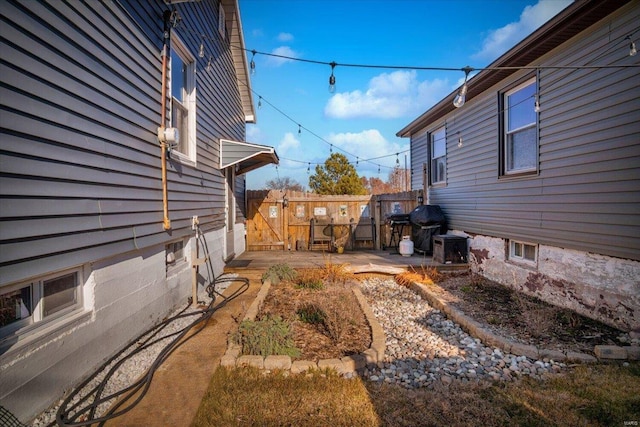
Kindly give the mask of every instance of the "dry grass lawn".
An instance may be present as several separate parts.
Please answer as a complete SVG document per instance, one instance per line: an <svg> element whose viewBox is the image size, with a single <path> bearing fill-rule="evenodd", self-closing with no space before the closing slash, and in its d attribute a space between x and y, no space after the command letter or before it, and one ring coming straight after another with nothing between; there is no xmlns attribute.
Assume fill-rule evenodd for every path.
<svg viewBox="0 0 640 427"><path fill-rule="evenodd" d="M194 421L193 426L469 426L558 426L577 425L600 426L631 425L640 421L640 364L634 363L627 367L616 365L589 365L577 366L565 374L552 376L543 382L527 378L511 383L455 383L451 386L432 389L410 390L388 385L364 384L360 379L346 380L335 375L317 372L310 376L301 375L287 376L280 373L266 375L255 369L217 369Z"/></svg>

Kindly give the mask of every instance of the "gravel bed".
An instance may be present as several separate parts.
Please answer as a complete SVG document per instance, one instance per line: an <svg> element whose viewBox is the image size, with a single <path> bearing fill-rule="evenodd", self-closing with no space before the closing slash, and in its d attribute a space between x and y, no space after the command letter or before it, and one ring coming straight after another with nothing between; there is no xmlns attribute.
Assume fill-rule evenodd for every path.
<svg viewBox="0 0 640 427"><path fill-rule="evenodd" d="M129 386L141 377L151 366L166 345L180 332L197 319L198 314L179 318L171 322L153 337L157 342L132 356L128 356L155 331L150 332L131 345L115 360L108 366L76 395L75 403L102 382L112 367L124 360L109 379L101 396L107 396ZM55 425L56 414L66 396L62 396L57 403L44 412L31 423L32 427L41 427ZM111 400L99 405L94 418L98 418L106 413L115 400ZM212 301L203 289L198 296L199 301L207 305ZM222 293L232 282L222 282L216 285L216 291ZM195 307L190 307L183 313L187 314L199 311ZM167 317L171 317L179 313L185 307L183 306ZM229 274L224 277L234 277Z"/></svg>
<svg viewBox="0 0 640 427"><path fill-rule="evenodd" d="M472 381L483 379L501 381L507 381L522 375L528 375L538 379L547 374L561 372L567 365L547 359L537 360L502 352L500 349L487 347L478 339L473 338L438 310L432 307L416 293L409 289L399 285L392 279L377 279L362 281L361 289L385 333L386 339L385 357L382 363L368 365L364 370L363 377L374 382L394 383L407 388L431 387L438 382L448 385L455 380Z"/></svg>

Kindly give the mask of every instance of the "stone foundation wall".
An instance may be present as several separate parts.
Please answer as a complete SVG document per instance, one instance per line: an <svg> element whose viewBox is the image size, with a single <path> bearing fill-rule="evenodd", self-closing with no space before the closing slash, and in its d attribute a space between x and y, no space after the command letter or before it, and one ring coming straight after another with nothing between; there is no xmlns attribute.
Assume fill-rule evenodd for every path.
<svg viewBox="0 0 640 427"><path fill-rule="evenodd" d="M543 245L539 245L537 265L525 265L508 259L508 242L504 239L478 235L470 236L470 257L471 270L495 281L558 306L568 308L581 314L626 331L635 330L640 332L640 262L616 258L585 252Z"/></svg>

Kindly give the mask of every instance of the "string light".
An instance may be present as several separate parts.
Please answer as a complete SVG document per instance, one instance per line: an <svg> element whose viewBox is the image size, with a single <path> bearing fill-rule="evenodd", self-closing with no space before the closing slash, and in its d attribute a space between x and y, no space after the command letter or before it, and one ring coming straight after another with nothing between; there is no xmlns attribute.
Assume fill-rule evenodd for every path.
<svg viewBox="0 0 640 427"><path fill-rule="evenodd" d="M539 98L538 94L534 94L534 111L537 113L541 112L540 111L540 107Z"/></svg>
<svg viewBox="0 0 640 427"><path fill-rule="evenodd" d="M301 135L301 126L302 125L298 124L298 135Z"/></svg>
<svg viewBox="0 0 640 427"><path fill-rule="evenodd" d="M329 78L329 91L330 93L334 93L335 91L335 87L336 79L334 75L334 69L337 64L335 62L331 62L329 65L331 66L331 74Z"/></svg>
<svg viewBox="0 0 640 427"><path fill-rule="evenodd" d="M330 152L332 155L333 151L333 144L330 144Z"/></svg>
<svg viewBox="0 0 640 427"><path fill-rule="evenodd" d="M250 71L251 75L255 75L256 71L256 65L254 59L255 56L257 52L255 51L257 50L252 50L252 57L250 63Z"/></svg>
<svg viewBox="0 0 640 427"><path fill-rule="evenodd" d="M629 56L635 56L637 53L637 51L635 43L631 38L631 35L630 35L625 38L629 40Z"/></svg>
<svg viewBox="0 0 640 427"><path fill-rule="evenodd" d="M377 173L380 174L381 172L380 165L378 165Z"/></svg>
<svg viewBox="0 0 640 427"><path fill-rule="evenodd" d="M310 172L310 167L311 163L309 162L308 164L307 171L308 175Z"/></svg>
<svg viewBox="0 0 640 427"><path fill-rule="evenodd" d="M467 86L467 81L469 73L474 69L468 66L467 66L462 69L465 73L465 77L463 85L459 92L454 99L453 104L457 109L463 106L466 100Z"/></svg>
<svg viewBox="0 0 640 427"><path fill-rule="evenodd" d="M262 96L259 96L258 108L259 110L262 106Z"/></svg>
<svg viewBox="0 0 640 427"><path fill-rule="evenodd" d="M398 158L399 153L396 153L396 164L398 167L400 163L399 160L399 156Z"/></svg>

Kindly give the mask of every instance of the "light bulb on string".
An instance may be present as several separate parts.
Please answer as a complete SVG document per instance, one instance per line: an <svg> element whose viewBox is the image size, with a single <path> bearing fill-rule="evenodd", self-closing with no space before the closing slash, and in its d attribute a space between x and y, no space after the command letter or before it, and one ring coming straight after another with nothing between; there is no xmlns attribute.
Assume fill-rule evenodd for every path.
<svg viewBox="0 0 640 427"><path fill-rule="evenodd" d="M396 153L397 158L396 159L396 164L398 167L400 163L399 160L399 156L398 158L399 153Z"/></svg>
<svg viewBox="0 0 640 427"><path fill-rule="evenodd" d="M357 157L356 160L356 166L360 165L359 164L359 157Z"/></svg>
<svg viewBox="0 0 640 427"><path fill-rule="evenodd" d="M260 109L262 106L262 101L261 103L262 97L263 96L259 96L258 108Z"/></svg>
<svg viewBox="0 0 640 427"><path fill-rule="evenodd" d="M302 125L298 124L298 135L301 135L301 126Z"/></svg>
<svg viewBox="0 0 640 427"><path fill-rule="evenodd" d="M330 144L330 153L333 153L333 144Z"/></svg>
<svg viewBox="0 0 640 427"><path fill-rule="evenodd" d="M256 71L256 65L254 59L255 56L257 52L255 51L257 50L252 50L252 57L250 63L250 71L251 75L255 75Z"/></svg>
<svg viewBox="0 0 640 427"><path fill-rule="evenodd" d="M540 111L540 105L539 98L538 94L534 94L534 111L537 113L541 112Z"/></svg>
<svg viewBox="0 0 640 427"><path fill-rule="evenodd" d="M634 41L631 41L630 43L630 47L629 56L634 56L638 53L637 52L636 46Z"/></svg>
<svg viewBox="0 0 640 427"><path fill-rule="evenodd" d="M307 173L309 174L310 172L310 163L308 163Z"/></svg>
<svg viewBox="0 0 640 427"><path fill-rule="evenodd" d="M466 100L467 88L467 81L469 73L474 69L468 66L467 66L462 69L465 73L465 77L463 85L453 101L453 105L457 108L459 108L463 106Z"/></svg>
<svg viewBox="0 0 640 427"><path fill-rule="evenodd" d="M334 69L337 64L335 62L332 62L330 63L331 67L331 74L329 78L329 91L330 93L334 93L335 91L335 87L336 79L334 75Z"/></svg>
<svg viewBox="0 0 640 427"><path fill-rule="evenodd" d="M377 173L380 174L381 173L381 169L379 164L378 167Z"/></svg>

